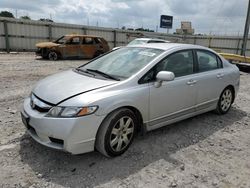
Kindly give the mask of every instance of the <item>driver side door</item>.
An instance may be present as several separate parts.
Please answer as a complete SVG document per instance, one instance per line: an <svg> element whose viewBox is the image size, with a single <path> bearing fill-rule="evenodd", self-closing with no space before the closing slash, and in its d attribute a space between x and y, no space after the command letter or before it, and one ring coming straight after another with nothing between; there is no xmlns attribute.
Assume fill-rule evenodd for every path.
<svg viewBox="0 0 250 188"><path fill-rule="evenodd" d="M64 56L67 57L79 57L80 55L80 46L81 38L77 36L78 37L73 37L67 41L64 47Z"/></svg>
<svg viewBox="0 0 250 188"><path fill-rule="evenodd" d="M175 120L178 118L187 116L187 115L195 112L196 98L197 89L196 84L196 80L194 74L194 54L192 50L186 50L182 51L176 52L168 56L156 65L149 74L151 74L153 78L152 82L149 85L150 89L149 106L149 116L150 120L148 126L149 124L149 129L154 129L166 125L166 122L170 122ZM156 80L155 77L159 71L169 71L175 73L175 80L167 82L162 82L162 85L158 88L154 85Z"/></svg>

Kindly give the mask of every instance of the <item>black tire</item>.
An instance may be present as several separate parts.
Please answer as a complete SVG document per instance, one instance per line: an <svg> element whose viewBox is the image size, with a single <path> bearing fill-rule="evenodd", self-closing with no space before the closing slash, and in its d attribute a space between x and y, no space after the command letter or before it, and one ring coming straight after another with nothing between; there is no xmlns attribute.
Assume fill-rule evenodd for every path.
<svg viewBox="0 0 250 188"><path fill-rule="evenodd" d="M43 59L48 59L48 49L44 48L41 49L41 54Z"/></svg>
<svg viewBox="0 0 250 188"><path fill-rule="evenodd" d="M49 51L48 54L48 59L54 61L58 60L59 57L57 52L53 51Z"/></svg>
<svg viewBox="0 0 250 188"><path fill-rule="evenodd" d="M136 133L138 122L138 121L134 113L130 110L126 108L122 108L115 111L108 115L103 122L100 127L97 134L95 146L98 151L104 155L108 157L113 157L118 156L122 154L128 149L131 144ZM122 128L122 121L124 126Z"/></svg>
<svg viewBox="0 0 250 188"><path fill-rule="evenodd" d="M226 114L230 109L234 99L234 93L232 88L230 87L228 87L224 89L220 96L219 100L217 104L216 112L219 114Z"/></svg>

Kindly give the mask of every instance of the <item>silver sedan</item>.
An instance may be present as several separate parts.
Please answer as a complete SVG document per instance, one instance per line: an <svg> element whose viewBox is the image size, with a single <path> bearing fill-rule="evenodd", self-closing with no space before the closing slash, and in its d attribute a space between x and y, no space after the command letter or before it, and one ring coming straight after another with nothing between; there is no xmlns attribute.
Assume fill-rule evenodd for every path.
<svg viewBox="0 0 250 188"><path fill-rule="evenodd" d="M138 132L149 131L199 114L214 110L219 114L224 114L228 112L235 98L239 88L240 76L238 68L210 49L194 45L165 43L167 44L145 44L120 48L77 68L56 74L39 81L32 91L30 96L25 100L21 114L28 133L38 142L46 146L76 154L89 152L95 149L107 156L112 157L120 155L127 150Z"/></svg>

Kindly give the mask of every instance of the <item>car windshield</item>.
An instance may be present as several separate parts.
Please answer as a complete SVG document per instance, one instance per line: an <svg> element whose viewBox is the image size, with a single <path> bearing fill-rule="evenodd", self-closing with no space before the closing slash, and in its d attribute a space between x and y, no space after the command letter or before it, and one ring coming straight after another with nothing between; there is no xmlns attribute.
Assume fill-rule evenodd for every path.
<svg viewBox="0 0 250 188"><path fill-rule="evenodd" d="M65 44L66 42L69 38L70 37L64 36L61 37L55 41L55 43L60 44Z"/></svg>
<svg viewBox="0 0 250 188"><path fill-rule="evenodd" d="M145 48L140 48L124 47L126 48L121 48L101 57L87 64L80 67L80 69L85 70L93 70L101 72L106 74L120 79L124 79L128 78L140 70L144 67L163 52L164 51L159 49Z"/></svg>
<svg viewBox="0 0 250 188"><path fill-rule="evenodd" d="M131 45L136 45L143 44L147 43L148 40L135 40L131 41L129 44L128 42L128 46Z"/></svg>

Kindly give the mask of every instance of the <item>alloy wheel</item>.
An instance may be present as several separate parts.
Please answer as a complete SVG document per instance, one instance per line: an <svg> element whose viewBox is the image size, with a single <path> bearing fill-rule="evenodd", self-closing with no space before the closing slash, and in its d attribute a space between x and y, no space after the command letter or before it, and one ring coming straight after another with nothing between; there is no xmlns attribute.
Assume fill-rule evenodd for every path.
<svg viewBox="0 0 250 188"><path fill-rule="evenodd" d="M221 109L225 112L229 109L232 103L233 95L232 96L232 91L230 89L226 89L223 93L221 97L221 101L220 106L221 104Z"/></svg>
<svg viewBox="0 0 250 188"><path fill-rule="evenodd" d="M110 137L110 145L113 151L117 152L121 151L129 145L133 137L134 131L134 124L133 119L127 116L123 116L125 117L120 118L115 125L112 130Z"/></svg>

